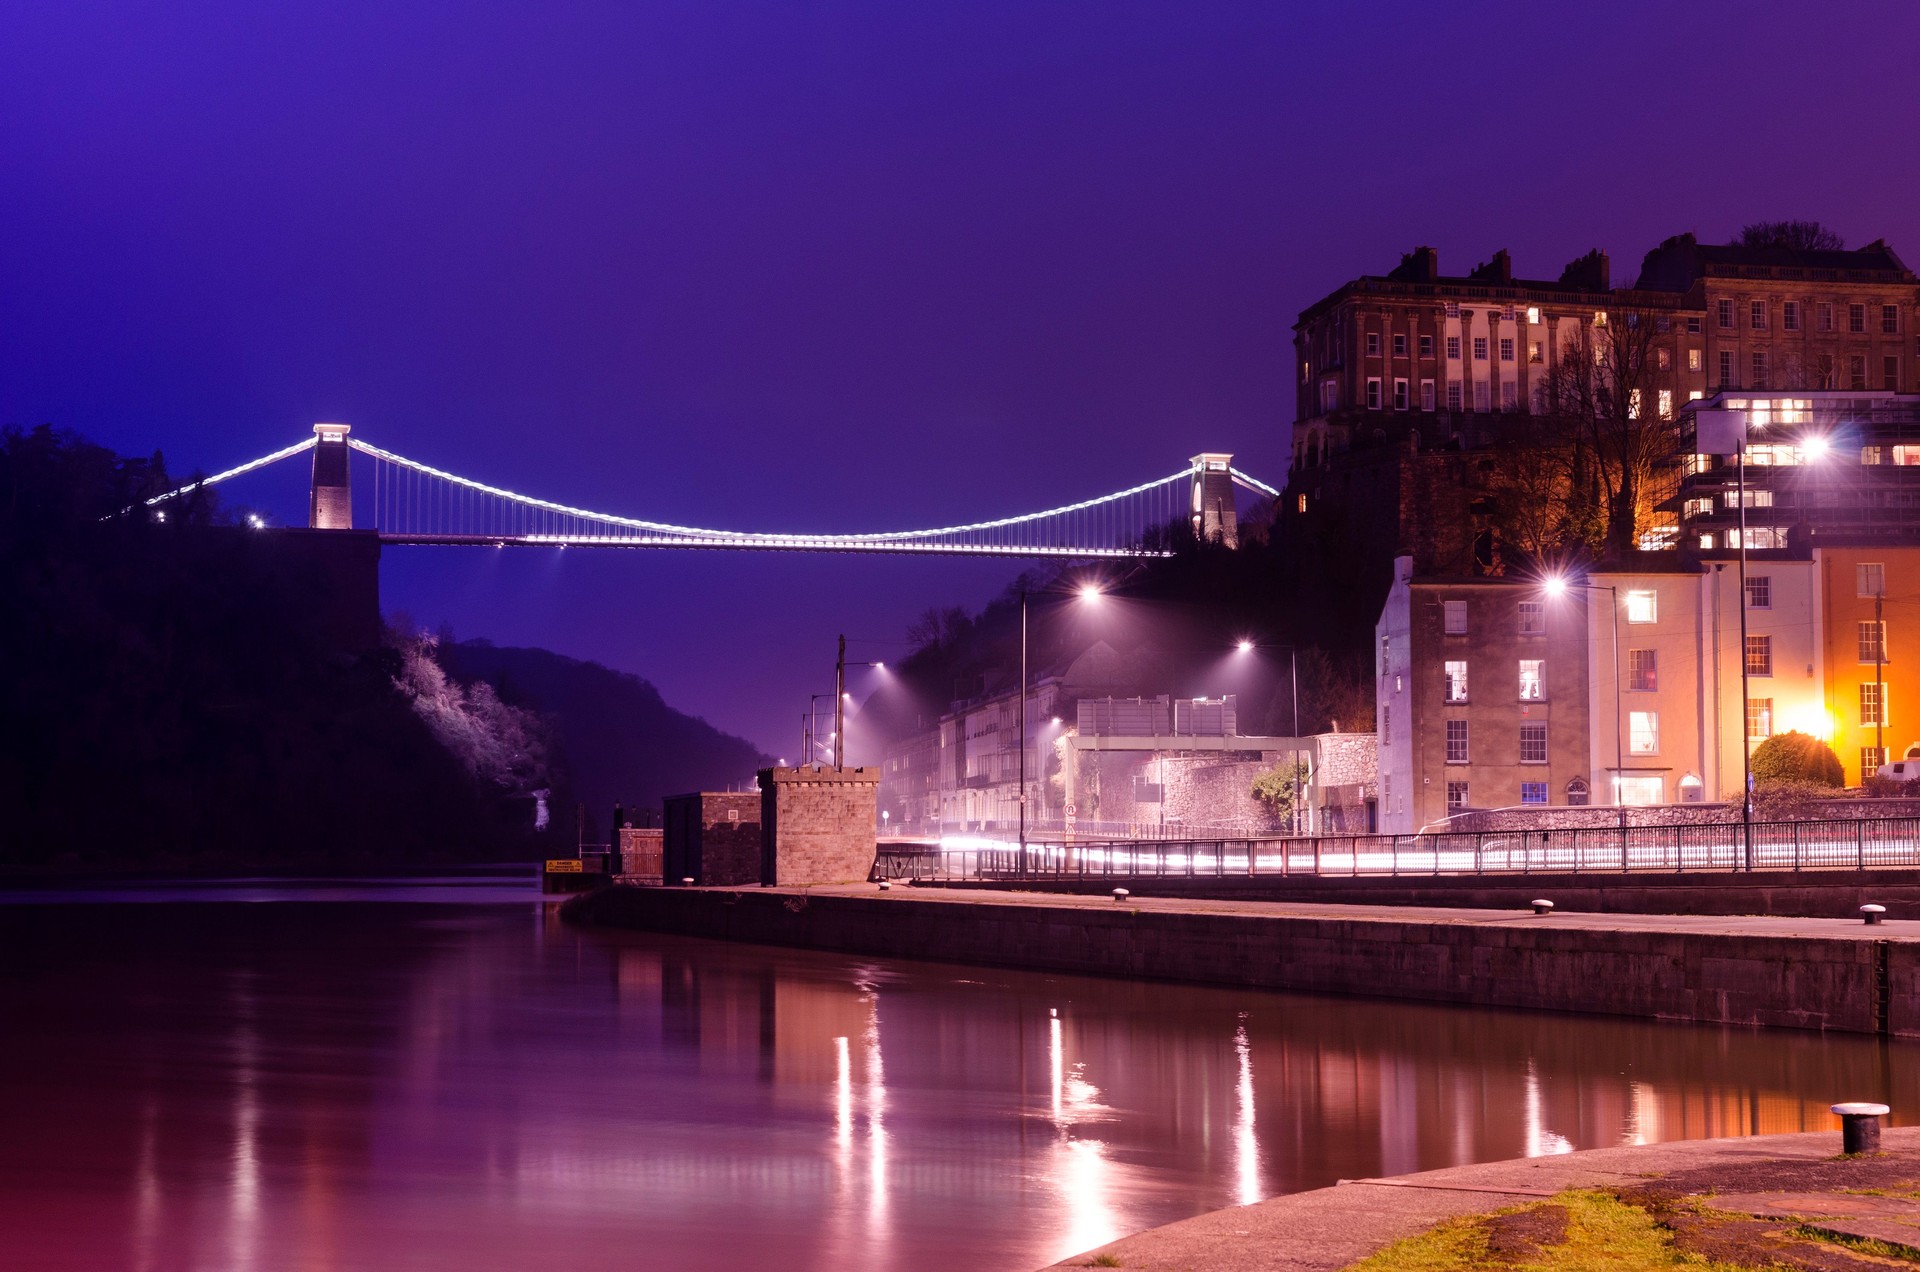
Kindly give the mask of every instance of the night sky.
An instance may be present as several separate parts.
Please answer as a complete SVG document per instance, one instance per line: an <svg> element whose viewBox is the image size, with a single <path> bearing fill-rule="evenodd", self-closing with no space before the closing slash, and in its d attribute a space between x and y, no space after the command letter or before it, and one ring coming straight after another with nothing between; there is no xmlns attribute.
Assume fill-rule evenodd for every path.
<svg viewBox="0 0 1920 1272"><path fill-rule="evenodd" d="M1920 18L1911 4L1323 4L789 4L62 3L8 5L0 69L0 423L65 425L128 453L162 449L175 470L214 470L300 439L316 420L344 420L371 442L485 481L605 511L735 529L874 530L971 520L1080 498L1174 471L1196 450L1223 449L1276 485L1285 475L1292 318L1335 285L1430 242L1453 274L1508 246L1519 274L1546 277L1592 246L1611 250L1618 282L1661 237L1687 229L1721 241L1754 218L1821 218L1857 245L1881 236L1920 266L1920 102L1913 90ZM500 643L538 644L648 676L673 704L791 757L806 694L830 687L834 634L845 631L858 658L897 658L905 624L931 603L981 604L1018 571L1003 562L391 548L382 574L388 610ZM231 491L301 520L304 473Z"/></svg>

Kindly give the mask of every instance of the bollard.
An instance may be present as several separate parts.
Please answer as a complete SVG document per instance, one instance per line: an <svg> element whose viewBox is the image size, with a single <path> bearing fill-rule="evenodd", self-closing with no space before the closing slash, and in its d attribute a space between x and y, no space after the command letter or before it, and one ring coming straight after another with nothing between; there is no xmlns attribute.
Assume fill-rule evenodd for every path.
<svg viewBox="0 0 1920 1272"><path fill-rule="evenodd" d="M1847 1154L1876 1153L1880 1148L1881 1119L1891 1111L1888 1105L1876 1103L1852 1102L1831 1105L1831 1111L1842 1119L1843 1152Z"/></svg>
<svg viewBox="0 0 1920 1272"><path fill-rule="evenodd" d="M891 885L890 881L886 879L883 879L878 882L878 889L882 891L890 890Z"/></svg>
<svg viewBox="0 0 1920 1272"><path fill-rule="evenodd" d="M695 881L693 877L682 877L680 882L683 887L690 887L694 885Z"/></svg>
<svg viewBox="0 0 1920 1272"><path fill-rule="evenodd" d="M1536 899L1531 902L1534 914L1542 916L1551 915L1554 909L1554 904L1551 900L1543 899Z"/></svg>
<svg viewBox="0 0 1920 1272"><path fill-rule="evenodd" d="M1878 904L1869 903L1858 907L1865 923L1869 925L1877 925L1883 922L1886 907Z"/></svg>
<svg viewBox="0 0 1920 1272"><path fill-rule="evenodd" d="M1112 890L1113 900L1117 903L1125 902L1130 897L1130 891L1125 888L1116 888Z"/></svg>

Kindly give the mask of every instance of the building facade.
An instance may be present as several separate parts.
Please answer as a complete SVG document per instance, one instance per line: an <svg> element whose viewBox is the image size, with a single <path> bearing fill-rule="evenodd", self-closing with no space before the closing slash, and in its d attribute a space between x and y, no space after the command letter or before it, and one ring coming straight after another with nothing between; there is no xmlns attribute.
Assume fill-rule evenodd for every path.
<svg viewBox="0 0 1920 1272"><path fill-rule="evenodd" d="M1920 637L1920 546L1876 546L1817 547L1814 553L1823 619L1825 689L1832 743L1850 784L1858 784L1889 760L1901 758L1909 747L1920 743Z"/></svg>

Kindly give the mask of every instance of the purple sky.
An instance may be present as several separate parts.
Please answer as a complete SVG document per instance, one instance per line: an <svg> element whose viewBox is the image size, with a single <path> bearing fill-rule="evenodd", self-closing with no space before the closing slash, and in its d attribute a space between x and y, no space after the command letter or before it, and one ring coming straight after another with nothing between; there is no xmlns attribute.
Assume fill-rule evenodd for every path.
<svg viewBox="0 0 1920 1272"><path fill-rule="evenodd" d="M215 469L301 438L316 419L342 419L374 443L498 484L607 511L732 528L863 530L970 520L1082 497L1172 471L1198 449L1226 449L1269 481L1284 477L1291 318L1333 286L1426 241L1453 273L1509 246L1519 273L1548 276L1589 247L1608 248L1623 279L1661 236L1687 229L1722 239L1748 219L1813 216L1860 243L1882 235L1920 266L1919 106L1910 86L1919 22L1909 4L1315 4L760 4L96 4L14 5L0 74L0 422L64 424L128 452L162 448L176 469ZM830 685L834 633L845 630L860 657L894 657L909 618L931 603L979 604L1015 573L1009 562L393 549L383 575L388 607L501 643L536 643L647 675L674 704L789 755L806 694Z"/></svg>

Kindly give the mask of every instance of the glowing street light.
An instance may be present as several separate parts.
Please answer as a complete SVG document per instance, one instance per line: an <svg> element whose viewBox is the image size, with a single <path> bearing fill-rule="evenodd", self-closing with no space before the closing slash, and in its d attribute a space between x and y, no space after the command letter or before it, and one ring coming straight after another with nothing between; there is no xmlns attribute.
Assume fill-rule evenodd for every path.
<svg viewBox="0 0 1920 1272"><path fill-rule="evenodd" d="M1250 653L1254 648L1254 642L1250 639L1241 639L1237 644L1237 651L1242 654Z"/></svg>
<svg viewBox="0 0 1920 1272"><path fill-rule="evenodd" d="M1029 592L1024 587L1020 593L1020 643L1018 753L1018 837L1020 866L1024 872L1027 862L1026 852L1028 784L1027 780L1028 654L1028 612ZM1075 590L1081 603L1097 603L1103 595L1103 589L1097 581L1086 581Z"/></svg>

